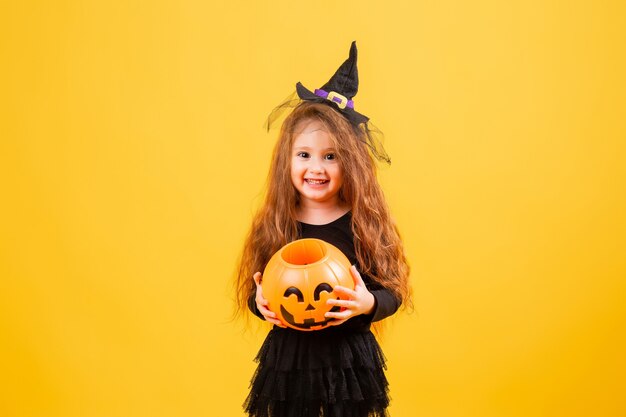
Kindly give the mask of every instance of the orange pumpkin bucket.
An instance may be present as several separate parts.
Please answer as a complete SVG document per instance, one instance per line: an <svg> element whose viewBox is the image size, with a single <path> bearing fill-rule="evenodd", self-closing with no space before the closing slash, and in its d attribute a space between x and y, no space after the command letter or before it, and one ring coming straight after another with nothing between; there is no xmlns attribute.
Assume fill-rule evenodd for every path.
<svg viewBox="0 0 626 417"><path fill-rule="evenodd" d="M268 308L274 312L279 320L287 326L294 329L306 331L318 330L327 327L332 319L324 316L327 311L340 311L339 307L327 305L327 300L332 297L339 299L333 292L334 286L339 285L353 289L354 282L349 270L351 265L347 257L336 247L322 240L309 238L294 241L286 245L272 256L264 271L261 285L264 297L268 300Z"/></svg>

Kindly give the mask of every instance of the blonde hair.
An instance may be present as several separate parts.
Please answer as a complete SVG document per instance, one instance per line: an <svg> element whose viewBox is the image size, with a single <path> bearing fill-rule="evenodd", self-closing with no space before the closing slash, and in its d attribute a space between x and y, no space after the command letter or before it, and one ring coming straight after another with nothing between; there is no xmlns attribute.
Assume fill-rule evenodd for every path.
<svg viewBox="0 0 626 417"><path fill-rule="evenodd" d="M306 101L299 104L284 121L272 156L264 202L254 217L244 245L235 282L237 307L236 316L247 310L248 300L257 291L252 277L254 273L262 271L272 255L287 243L298 238L298 222L296 216L300 196L290 180L291 150L296 133L296 127L304 120L318 120L324 125L334 143L338 160L343 170L343 185L339 192L340 201L351 208L355 251L361 274L368 274L374 281L391 291L406 305L410 305L410 288L408 282L409 268L404 252L402 241L396 226L391 217L381 188L376 177L376 165L365 143L365 130L355 127L346 119L329 105Z"/></svg>

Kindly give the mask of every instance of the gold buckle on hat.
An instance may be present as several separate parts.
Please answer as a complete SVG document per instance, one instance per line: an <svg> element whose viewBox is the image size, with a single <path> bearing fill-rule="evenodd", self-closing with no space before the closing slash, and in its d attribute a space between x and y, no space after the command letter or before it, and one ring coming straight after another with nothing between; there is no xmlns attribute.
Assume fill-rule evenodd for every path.
<svg viewBox="0 0 626 417"><path fill-rule="evenodd" d="M327 99L331 101L336 104L340 109L344 109L348 103L348 99L344 96L334 91L332 91L328 93ZM338 97L341 101L342 102L337 102L333 99Z"/></svg>

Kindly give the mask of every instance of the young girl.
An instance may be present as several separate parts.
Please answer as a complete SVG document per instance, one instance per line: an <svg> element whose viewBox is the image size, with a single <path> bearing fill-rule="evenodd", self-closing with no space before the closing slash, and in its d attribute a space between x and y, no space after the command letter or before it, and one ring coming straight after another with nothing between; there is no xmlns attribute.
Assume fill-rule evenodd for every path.
<svg viewBox="0 0 626 417"><path fill-rule="evenodd" d="M398 232L391 218L381 189L377 181L373 156L388 162L386 154L375 142L367 123L368 118L356 112L352 100L357 90L356 47L353 42L348 58L329 82L313 93L297 83L297 93L301 100L284 122L273 154L265 200L255 217L244 247L237 279L239 313L248 309L260 318L274 324L256 358L258 367L251 382L251 390L244 405L246 412L253 417L384 417L389 403L384 357L370 328L372 323L392 315L402 303L409 301L408 267ZM335 287L334 292L347 300L330 299L328 303L344 310L325 313L332 325L322 330L307 332L286 328L269 309L261 288L261 272L272 255L287 243L300 238L320 238L341 249L353 265L351 271L356 288Z"/></svg>

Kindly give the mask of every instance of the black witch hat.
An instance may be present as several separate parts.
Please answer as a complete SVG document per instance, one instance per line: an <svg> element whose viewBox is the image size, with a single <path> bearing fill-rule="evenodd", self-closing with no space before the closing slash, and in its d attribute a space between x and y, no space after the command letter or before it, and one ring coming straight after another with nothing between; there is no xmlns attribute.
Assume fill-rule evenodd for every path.
<svg viewBox="0 0 626 417"><path fill-rule="evenodd" d="M372 125L368 117L354 110L354 103L353 99L358 90L357 50L355 40L351 45L348 59L341 65L327 83L312 92L305 87L299 81L296 85L296 92L291 95L280 105L275 108L268 117L266 124L268 130L286 109L295 107L303 101L311 101L328 104L341 113L352 125L356 130L360 132L359 136L369 148L373 156L379 160L390 164L390 159L382 145L382 132Z"/></svg>
<svg viewBox="0 0 626 417"><path fill-rule="evenodd" d="M351 45L348 59L342 64L326 84L312 92L305 87L299 82L296 85L296 90L299 97L304 100L323 102L326 100L336 104L338 110L350 121L355 125L368 122L369 118L361 114L354 110L354 106L353 97L357 94L358 90L357 50L355 40Z"/></svg>

